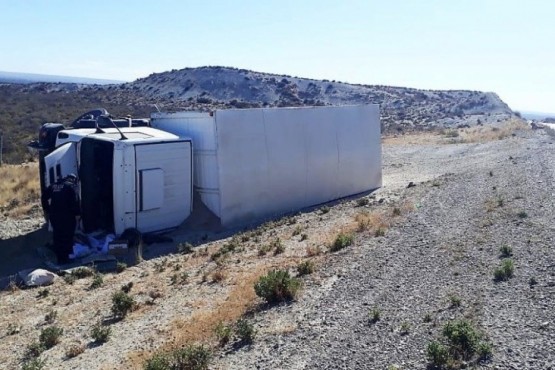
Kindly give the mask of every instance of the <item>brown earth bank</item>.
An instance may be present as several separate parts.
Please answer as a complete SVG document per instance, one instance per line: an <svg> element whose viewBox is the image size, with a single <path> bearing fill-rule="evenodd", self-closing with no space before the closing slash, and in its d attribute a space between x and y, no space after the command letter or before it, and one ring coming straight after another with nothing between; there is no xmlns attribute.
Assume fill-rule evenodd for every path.
<svg viewBox="0 0 555 370"><path fill-rule="evenodd" d="M444 325L454 320L465 320L492 351L481 363L476 355L452 359L444 366L508 369L545 369L555 366L554 304L555 294L555 254L551 245L555 235L550 221L555 210L552 193L555 167L550 159L555 152L552 138L542 132L513 128L504 135L481 140L467 138L465 132L391 138L383 141L384 186L374 193L268 223L230 238L201 243L190 254L177 253L146 261L117 274L103 274L101 284L92 276L75 280L58 278L51 287L21 290L16 288L0 293L0 364L7 369L20 368L31 356L32 343L39 342L40 333L52 325L63 329L57 344L39 354L45 369L141 369L152 354L189 344L201 344L211 352L210 369L307 369L318 368L409 369L429 367L428 347L431 340L446 345ZM256 296L253 287L259 277L273 269L288 269L292 276L297 275L297 266L304 261L314 262L315 272L299 277L303 286L295 301L270 307ZM240 343L234 339L220 347L214 329L221 323L232 326L241 317L257 331L252 344ZM133 310L119 321L112 316L113 294L124 287L136 303ZM339 233L354 234L354 243L336 253L328 249ZM105 344L93 343L90 330L98 323L112 331ZM514 265L513 275L495 281L494 270L510 259ZM503 258L502 250L511 256Z"/></svg>

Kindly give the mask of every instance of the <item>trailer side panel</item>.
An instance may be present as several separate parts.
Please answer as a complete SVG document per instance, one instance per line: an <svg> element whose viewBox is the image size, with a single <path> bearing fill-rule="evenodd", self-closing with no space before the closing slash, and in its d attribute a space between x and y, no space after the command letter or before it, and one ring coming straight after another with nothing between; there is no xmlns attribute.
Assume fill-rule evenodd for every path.
<svg viewBox="0 0 555 370"><path fill-rule="evenodd" d="M216 111L216 128L220 193L221 223L226 226L238 225L281 214L351 195L375 189L381 186L381 155L379 114L377 105L358 106L270 109L226 110Z"/></svg>

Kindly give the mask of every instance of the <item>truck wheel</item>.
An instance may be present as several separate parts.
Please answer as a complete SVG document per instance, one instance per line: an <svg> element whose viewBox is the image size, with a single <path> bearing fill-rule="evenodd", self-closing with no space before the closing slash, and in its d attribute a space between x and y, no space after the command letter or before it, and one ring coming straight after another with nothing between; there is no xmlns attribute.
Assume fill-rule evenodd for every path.
<svg viewBox="0 0 555 370"><path fill-rule="evenodd" d="M129 249L127 256L127 261L126 261L129 266L135 265L142 261L142 248L143 244L142 235L137 229L133 228L129 228L122 233L120 238L128 241L128 245Z"/></svg>

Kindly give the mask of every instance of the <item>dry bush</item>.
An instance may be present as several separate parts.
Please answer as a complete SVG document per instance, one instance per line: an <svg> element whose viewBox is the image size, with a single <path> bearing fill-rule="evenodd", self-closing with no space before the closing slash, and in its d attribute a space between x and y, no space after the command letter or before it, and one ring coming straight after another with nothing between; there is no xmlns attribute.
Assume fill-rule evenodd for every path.
<svg viewBox="0 0 555 370"><path fill-rule="evenodd" d="M40 182L37 163L29 163L20 165L6 165L0 166L0 177L3 181L0 181L0 211L12 217L21 217L29 213L35 204L39 203L40 195Z"/></svg>
<svg viewBox="0 0 555 370"><path fill-rule="evenodd" d="M216 269L212 274L212 282L215 283L219 283L223 282L226 278L227 275L226 274L222 269Z"/></svg>
<svg viewBox="0 0 555 370"><path fill-rule="evenodd" d="M357 224L357 229L359 232L370 231L375 232L378 230L385 230L389 227L390 223L390 218L394 216L387 216L380 212L375 212L371 213L367 211L363 211L355 214L355 220Z"/></svg>
<svg viewBox="0 0 555 370"><path fill-rule="evenodd" d="M79 343L76 343L67 348L66 353L65 353L67 358L72 358L76 357L81 354L85 351L85 347L83 344Z"/></svg>
<svg viewBox="0 0 555 370"><path fill-rule="evenodd" d="M306 247L306 256L308 257L312 257L320 255L322 252L321 248L319 246L315 246L311 245Z"/></svg>

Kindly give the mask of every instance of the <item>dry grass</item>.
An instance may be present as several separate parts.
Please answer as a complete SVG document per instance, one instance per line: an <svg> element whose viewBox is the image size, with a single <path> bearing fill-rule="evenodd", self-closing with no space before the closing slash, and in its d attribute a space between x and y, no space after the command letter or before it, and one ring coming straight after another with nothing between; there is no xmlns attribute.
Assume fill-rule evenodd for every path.
<svg viewBox="0 0 555 370"><path fill-rule="evenodd" d="M39 202L40 196L40 183L37 163L28 163L19 165L6 165L0 166L0 194L0 211L11 217L18 218L27 215L33 207Z"/></svg>
<svg viewBox="0 0 555 370"><path fill-rule="evenodd" d="M356 214L354 218L356 222L357 226L357 232L363 232L368 231L375 232L378 230L386 230L390 225L391 221L391 217L382 212L373 212L363 211Z"/></svg>
<svg viewBox="0 0 555 370"><path fill-rule="evenodd" d="M520 130L528 130L529 128L527 124L520 120L509 120L498 125L490 126L478 126L466 129L459 130L460 138L458 142L467 143L481 143L498 140L501 140L512 136L515 131Z"/></svg>
<svg viewBox="0 0 555 370"><path fill-rule="evenodd" d="M518 130L526 130L530 129L526 123L521 120L516 119L512 119L507 121L493 124L488 124L481 126L475 126L470 128L456 129L441 129L435 132L424 132L410 133L402 135L386 136L382 139L382 144L387 145L435 145L446 144L469 143L483 143L491 141L500 140L510 137Z"/></svg>

